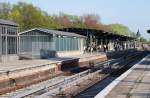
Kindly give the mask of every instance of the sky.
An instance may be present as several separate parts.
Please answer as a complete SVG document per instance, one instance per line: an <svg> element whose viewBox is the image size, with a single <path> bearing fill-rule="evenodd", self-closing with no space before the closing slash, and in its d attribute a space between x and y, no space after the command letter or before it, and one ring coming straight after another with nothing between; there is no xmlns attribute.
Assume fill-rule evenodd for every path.
<svg viewBox="0 0 150 98"><path fill-rule="evenodd" d="M150 39L150 35L145 31L148 29L150 29L150 0L0 0L0 2L10 2L11 4L15 4L19 1L27 2L28 3L32 3L32 4L49 13L50 14L58 14L62 12L63 13L74 15L78 15L91 14L98 14L101 18L102 23L106 24L110 24L117 23L123 24L129 27L131 31L136 32L137 32L139 28L140 32L145 38Z"/></svg>

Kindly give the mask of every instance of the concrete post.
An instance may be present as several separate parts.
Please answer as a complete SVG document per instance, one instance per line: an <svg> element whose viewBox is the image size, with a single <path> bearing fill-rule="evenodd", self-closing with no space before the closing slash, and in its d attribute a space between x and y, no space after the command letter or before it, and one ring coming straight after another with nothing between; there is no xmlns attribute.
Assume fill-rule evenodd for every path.
<svg viewBox="0 0 150 98"><path fill-rule="evenodd" d="M90 32L90 47L92 43L92 34Z"/></svg>
<svg viewBox="0 0 150 98"><path fill-rule="evenodd" d="M105 47L104 47L106 43L105 38L104 36L103 38L103 52L105 52Z"/></svg>
<svg viewBox="0 0 150 98"><path fill-rule="evenodd" d="M131 49L131 47L132 41L130 39L129 44L129 49Z"/></svg>
<svg viewBox="0 0 150 98"><path fill-rule="evenodd" d="M56 50L56 34L53 34L53 39L52 44L51 48L52 46L52 50Z"/></svg>
<svg viewBox="0 0 150 98"><path fill-rule="evenodd" d="M20 53L20 40L19 31L19 27L17 27L17 33L16 31L17 35L16 33L17 39L17 54L19 57Z"/></svg>
<svg viewBox="0 0 150 98"><path fill-rule="evenodd" d="M92 46L91 48L92 44L92 34L90 32L90 53L92 53Z"/></svg>
<svg viewBox="0 0 150 98"><path fill-rule="evenodd" d="M110 40L110 50L109 48L110 51L114 50L114 44L113 40Z"/></svg>
<svg viewBox="0 0 150 98"><path fill-rule="evenodd" d="M20 56L21 51L20 48L21 50L20 45L21 39L20 38L19 31L18 33L18 56Z"/></svg>
<svg viewBox="0 0 150 98"><path fill-rule="evenodd" d="M129 41L127 41L127 49L129 49Z"/></svg>
<svg viewBox="0 0 150 98"><path fill-rule="evenodd" d="M5 26L5 39L6 47L5 51L6 53L5 52L6 58L7 60L8 58L7 59L8 51L8 37L7 30L7 26Z"/></svg>
<svg viewBox="0 0 150 98"><path fill-rule="evenodd" d="M126 41L126 49L129 49L128 45L128 41Z"/></svg>
<svg viewBox="0 0 150 98"><path fill-rule="evenodd" d="M100 42L101 48L103 44L103 40L101 36Z"/></svg>
<svg viewBox="0 0 150 98"><path fill-rule="evenodd" d="M134 40L134 47L136 50L136 40Z"/></svg>
<svg viewBox="0 0 150 98"><path fill-rule="evenodd" d="M96 44L96 52L98 52L98 37L95 36Z"/></svg>

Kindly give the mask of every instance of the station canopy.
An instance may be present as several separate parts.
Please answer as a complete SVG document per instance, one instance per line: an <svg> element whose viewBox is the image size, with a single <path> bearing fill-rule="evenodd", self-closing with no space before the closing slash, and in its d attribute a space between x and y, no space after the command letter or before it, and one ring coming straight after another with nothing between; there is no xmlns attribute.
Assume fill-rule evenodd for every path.
<svg viewBox="0 0 150 98"><path fill-rule="evenodd" d="M111 32L107 32L103 30L94 29L82 28L63 28L61 29L57 29L60 31L64 31L76 33L81 35L86 36L89 34L91 34L97 37L98 38L103 38L104 37L108 39L113 40L118 39L126 41L127 40L134 40L135 38L123 35L121 35Z"/></svg>

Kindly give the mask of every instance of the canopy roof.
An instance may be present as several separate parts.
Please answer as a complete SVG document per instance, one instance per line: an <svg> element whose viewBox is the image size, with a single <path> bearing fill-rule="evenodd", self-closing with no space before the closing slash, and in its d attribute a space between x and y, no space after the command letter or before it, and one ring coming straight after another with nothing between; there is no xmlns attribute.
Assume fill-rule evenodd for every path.
<svg viewBox="0 0 150 98"><path fill-rule="evenodd" d="M56 35L54 34L59 35L66 36L79 37L83 37L84 39L85 36L74 33L73 33L62 31L53 30L40 28L35 28L25 31L19 33L20 35L28 32L35 31L39 31L49 34L51 34L54 35L52 34Z"/></svg>
<svg viewBox="0 0 150 98"><path fill-rule="evenodd" d="M17 27L20 26L16 23L12 21L8 20L0 19L0 24L3 25L4 25L17 26Z"/></svg>
<svg viewBox="0 0 150 98"><path fill-rule="evenodd" d="M72 32L82 35L87 36L87 34L92 34L98 37L99 38L106 37L108 39L118 39L127 40L131 40L135 39L135 38L123 35L120 35L113 32L106 32L102 30L93 29L81 28L61 28L63 29L59 29L57 30L63 31Z"/></svg>

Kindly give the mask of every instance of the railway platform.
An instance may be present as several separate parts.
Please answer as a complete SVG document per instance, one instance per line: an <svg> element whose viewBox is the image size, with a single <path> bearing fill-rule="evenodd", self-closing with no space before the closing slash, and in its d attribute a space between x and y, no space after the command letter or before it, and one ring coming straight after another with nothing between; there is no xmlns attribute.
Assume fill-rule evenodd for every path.
<svg viewBox="0 0 150 98"><path fill-rule="evenodd" d="M97 98L150 98L150 54L144 58L138 63L136 64L123 74L119 77L116 79L110 84L105 88L98 94L94 97Z"/></svg>
<svg viewBox="0 0 150 98"><path fill-rule="evenodd" d="M87 54L77 55L76 55L68 57L63 57L59 58L61 57L47 59L43 59L27 60L18 60L10 62L5 62L1 63L0 61L0 73L6 72L8 71L12 71L24 69L29 68L36 67L48 64L59 64L59 63L75 59L79 59L79 62L83 62L88 60L86 59L93 60L100 58L106 57L104 53L98 53L100 54L95 53L89 54L91 53L85 53Z"/></svg>

